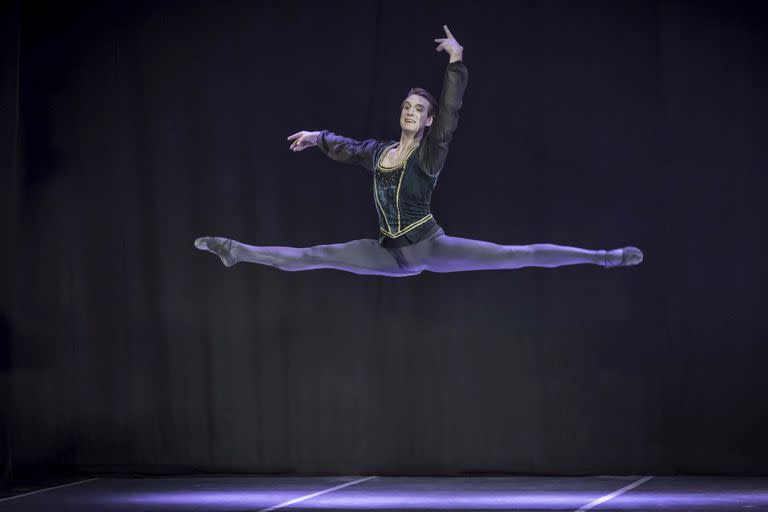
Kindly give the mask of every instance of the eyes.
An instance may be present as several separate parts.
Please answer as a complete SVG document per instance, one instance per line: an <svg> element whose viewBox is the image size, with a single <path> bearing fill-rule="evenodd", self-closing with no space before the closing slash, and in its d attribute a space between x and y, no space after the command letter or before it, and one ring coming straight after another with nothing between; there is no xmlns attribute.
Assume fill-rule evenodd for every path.
<svg viewBox="0 0 768 512"><path fill-rule="evenodd" d="M415 107L418 112L422 112L424 111L424 107L420 106ZM408 104L404 104L402 108L404 111L409 106Z"/></svg>

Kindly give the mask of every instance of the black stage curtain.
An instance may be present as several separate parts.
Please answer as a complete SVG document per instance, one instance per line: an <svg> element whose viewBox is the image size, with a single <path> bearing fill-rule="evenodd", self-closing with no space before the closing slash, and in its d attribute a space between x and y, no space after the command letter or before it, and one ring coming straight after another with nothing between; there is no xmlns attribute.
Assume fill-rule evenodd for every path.
<svg viewBox="0 0 768 512"><path fill-rule="evenodd" d="M3 223L2 347L3 421L15 465L142 472L231 471L314 474L601 473L764 473L768 453L765 236L766 17L757 3L737 2L385 2L12 2L3 7L2 93ZM398 139L399 104L411 87L423 86L438 95L448 55L434 51L445 23L463 46L470 79L458 129L432 202L435 218L449 235L513 244L554 243L600 250L635 245L646 253L642 266L608 270L590 265L385 278L325 270L290 272L248 263L229 268L192 245L199 235L225 236L254 245L307 246L378 237L370 174L332 161L315 149L292 153L285 138L296 131L328 129L355 138Z"/></svg>

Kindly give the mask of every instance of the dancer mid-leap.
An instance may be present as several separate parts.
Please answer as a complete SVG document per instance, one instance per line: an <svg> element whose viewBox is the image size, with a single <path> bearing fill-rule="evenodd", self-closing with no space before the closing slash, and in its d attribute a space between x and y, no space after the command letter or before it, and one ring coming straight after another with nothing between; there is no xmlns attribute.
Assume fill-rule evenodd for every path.
<svg viewBox="0 0 768 512"><path fill-rule="evenodd" d="M362 239L343 243L308 247L254 246L219 237L203 237L195 240L195 247L216 253L227 267L242 261L262 264L288 271L335 269L360 274L395 276L414 276L425 270L436 272L512 269L524 267L555 267L578 264L592 264L608 267L636 265L642 261L644 255L637 247L628 247L607 251L551 244L505 245L484 241L448 236L437 223L430 210L431 195L447 156L449 143L458 124L458 115L469 73L463 61L463 48L453 36L447 26L443 26L447 37L436 39L438 51L444 50L451 56L445 72L439 103L424 88L411 89L402 104L400 118L401 135L399 141L382 142L371 139L360 142L326 131L302 131L289 136L290 150L299 151L314 145L335 161L360 165L372 172L374 203L379 221L379 239Z"/></svg>

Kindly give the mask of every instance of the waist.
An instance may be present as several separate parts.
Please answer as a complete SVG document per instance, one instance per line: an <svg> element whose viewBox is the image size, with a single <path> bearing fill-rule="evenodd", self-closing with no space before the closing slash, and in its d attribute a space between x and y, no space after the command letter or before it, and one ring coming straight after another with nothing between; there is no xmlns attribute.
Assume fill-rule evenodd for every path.
<svg viewBox="0 0 768 512"><path fill-rule="evenodd" d="M379 238L379 242L382 247L389 248L397 248L414 244L438 234L442 230L432 216L428 221L412 230L395 238L380 234Z"/></svg>

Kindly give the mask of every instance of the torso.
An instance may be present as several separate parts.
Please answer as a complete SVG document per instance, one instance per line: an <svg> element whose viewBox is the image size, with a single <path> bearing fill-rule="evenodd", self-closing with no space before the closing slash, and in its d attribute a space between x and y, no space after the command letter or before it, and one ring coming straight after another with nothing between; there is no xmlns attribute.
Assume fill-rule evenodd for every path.
<svg viewBox="0 0 768 512"><path fill-rule="evenodd" d="M383 156L380 162L380 166L387 168L399 167L404 161L408 156L409 151L403 154L399 154L399 144L396 144L384 152ZM418 147L418 145L412 147L413 150Z"/></svg>
<svg viewBox="0 0 768 512"><path fill-rule="evenodd" d="M375 205L379 219L380 243L384 240L400 240L396 243L415 243L436 223L430 211L430 198L438 177L421 171L416 155L419 145L411 146L407 151L399 152L400 144L395 141L389 141L377 153L373 176L373 188Z"/></svg>

